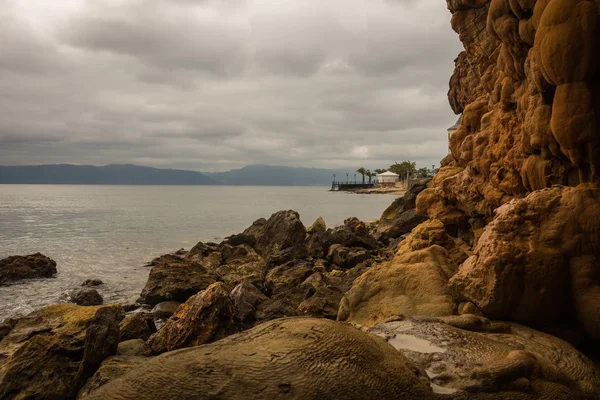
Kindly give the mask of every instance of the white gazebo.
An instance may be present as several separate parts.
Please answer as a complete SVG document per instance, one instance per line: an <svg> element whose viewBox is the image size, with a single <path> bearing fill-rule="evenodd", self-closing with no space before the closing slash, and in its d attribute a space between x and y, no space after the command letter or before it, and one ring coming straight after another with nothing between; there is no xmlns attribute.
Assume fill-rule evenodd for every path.
<svg viewBox="0 0 600 400"><path fill-rule="evenodd" d="M389 171L385 171L387 172L382 173L377 176L377 180L378 184L382 184L384 185L389 184L393 184L392 185L399 181L399 175L395 173Z"/></svg>

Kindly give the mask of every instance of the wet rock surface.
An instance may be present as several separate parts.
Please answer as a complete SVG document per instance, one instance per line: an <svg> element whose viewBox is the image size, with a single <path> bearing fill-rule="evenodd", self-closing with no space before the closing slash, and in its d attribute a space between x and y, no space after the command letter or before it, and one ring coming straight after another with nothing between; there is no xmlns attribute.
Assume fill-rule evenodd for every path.
<svg viewBox="0 0 600 400"><path fill-rule="evenodd" d="M511 399L595 399L600 391L600 374L591 362L569 344L557 338L518 324L497 323L472 315L442 318L413 318L406 320L385 323L372 328L371 332L383 337L402 354L425 370L430 379L433 391L439 394L450 395L454 398Z"/></svg>
<svg viewBox="0 0 600 400"><path fill-rule="evenodd" d="M24 256L13 256L0 260L0 285L4 285L20 281L25 279L44 278L48 278L57 273L56 262L40 253Z"/></svg>
<svg viewBox="0 0 600 400"><path fill-rule="evenodd" d="M78 305L83 306L94 306L103 304L103 298L96 289L90 288L85 288L81 289L75 290L69 292L69 297L72 302Z"/></svg>

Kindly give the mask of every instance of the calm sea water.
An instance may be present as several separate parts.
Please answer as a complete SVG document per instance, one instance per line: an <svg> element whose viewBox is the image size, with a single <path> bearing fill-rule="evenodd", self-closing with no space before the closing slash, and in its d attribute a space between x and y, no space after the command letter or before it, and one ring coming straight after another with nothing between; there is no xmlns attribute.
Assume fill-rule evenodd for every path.
<svg viewBox="0 0 600 400"><path fill-rule="evenodd" d="M45 305L58 302L67 290L77 288L87 278L101 278L105 283L99 290L107 302L130 302L137 298L146 281L149 269L141 266L154 257L183 247L189 249L199 241L219 241L228 235L240 232L260 217L267 217L278 210L291 209L298 211L305 225L309 225L319 216L323 216L329 226L340 225L346 217L355 216L364 221L378 218L394 198L389 195L362 195L330 192L325 187L155 186L18 185L0 185L0 258L41 252L57 261L58 274L55 278L30 281L0 288L0 320L15 314L25 314Z"/></svg>

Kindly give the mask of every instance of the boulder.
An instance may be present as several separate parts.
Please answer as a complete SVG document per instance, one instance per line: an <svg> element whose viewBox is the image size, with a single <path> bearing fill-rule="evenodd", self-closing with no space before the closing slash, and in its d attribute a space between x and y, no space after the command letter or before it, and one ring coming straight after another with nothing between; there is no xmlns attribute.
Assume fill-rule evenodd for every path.
<svg viewBox="0 0 600 400"><path fill-rule="evenodd" d="M87 398L92 392L106 384L120 377L133 368L143 363L146 359L142 357L120 355L107 358L96 372L86 383L81 389L78 394L77 399Z"/></svg>
<svg viewBox="0 0 600 400"><path fill-rule="evenodd" d="M140 313L135 313L125 318L120 324L120 341L125 341L133 339L138 339L147 340L152 334L156 332L156 327L154 323L154 314L150 313L138 312Z"/></svg>
<svg viewBox="0 0 600 400"><path fill-rule="evenodd" d="M336 319L342 298L347 291L352 287L354 280L368 269L363 266L358 266L349 270L342 271L336 270L329 272L316 272L306 279L301 286L310 288L306 292L304 300L298 305L297 310L299 314L332 319Z"/></svg>
<svg viewBox="0 0 600 400"><path fill-rule="evenodd" d="M163 319L167 319L176 312L179 307L183 303L176 301L164 301L166 302L161 302L154 306L152 313L156 319L162 320Z"/></svg>
<svg viewBox="0 0 600 400"><path fill-rule="evenodd" d="M427 218L417 213L416 209L413 208L402 212L393 219L381 219L378 225L376 233L376 237L381 238L385 237L390 238L397 238L409 232L418 225L428 219Z"/></svg>
<svg viewBox="0 0 600 400"><path fill-rule="evenodd" d="M268 220L261 219L254 222L252 226L246 229L243 233L245 235L252 235L256 240L255 248L260 255L264 257L268 257L283 250L294 246L303 242L306 236L306 229L300 220L298 213L292 210L275 212Z"/></svg>
<svg viewBox="0 0 600 400"><path fill-rule="evenodd" d="M104 283L102 280L98 279L86 279L81 285L81 286L86 287L95 287L103 285Z"/></svg>
<svg viewBox="0 0 600 400"><path fill-rule="evenodd" d="M257 286L262 286L265 277L266 269L266 264L262 257L251 247L244 244L236 246L232 246L225 242L219 245L219 250L222 260L222 265L218 267L215 271L223 282L225 282L228 288L231 289L241 282L246 280Z"/></svg>
<svg viewBox="0 0 600 400"><path fill-rule="evenodd" d="M96 289L90 288L83 288L85 289L80 289L69 292L70 301L81 306L94 306L103 304L103 299Z"/></svg>
<svg viewBox="0 0 600 400"><path fill-rule="evenodd" d="M360 221L353 217L345 220L343 225L328 230L324 232L320 232L310 235L305 244L309 256L316 259L325 257L328 253L329 248L334 244L338 244L345 247L358 247L369 250L376 250L379 246L377 242L370 232L368 228L364 222Z"/></svg>
<svg viewBox="0 0 600 400"><path fill-rule="evenodd" d="M185 259L188 261L203 265L206 269L214 269L220 265L220 260L219 255L214 253L218 253L218 246L213 243L207 243L199 242L185 255Z"/></svg>
<svg viewBox="0 0 600 400"><path fill-rule="evenodd" d="M105 358L116 353L119 333L119 321L123 312L121 308L116 306L83 307L72 304L59 304L46 307L18 320L8 335L4 337L0 343L0 398L20 400L29 399L67 399L73 397L88 377L92 375Z"/></svg>
<svg viewBox="0 0 600 400"><path fill-rule="evenodd" d="M567 399L595 399L600 391L600 375L590 360L563 340L518 324L497 323L472 315L437 318L411 318L407 320L390 322L375 326L369 331L383 337L402 354L425 370L431 380L431 387L441 398L501 400L505 399L542 400Z"/></svg>
<svg viewBox="0 0 600 400"><path fill-rule="evenodd" d="M383 213L379 221L375 235L377 239L392 238L397 238L409 232L420 223L424 222L427 218L416 212L416 203L417 195L426 189L427 185L432 179L421 179L412 182L412 184L402 197L397 198Z"/></svg>
<svg viewBox="0 0 600 400"><path fill-rule="evenodd" d="M56 262L40 253L37 253L25 256L11 256L4 259L0 260L0 285L4 285L26 279L43 278L51 277L57 273Z"/></svg>
<svg viewBox="0 0 600 400"><path fill-rule="evenodd" d="M309 227L307 229L307 233L310 234L325 232L327 229L326 223L324 219L320 216L313 222L313 224Z"/></svg>
<svg viewBox="0 0 600 400"><path fill-rule="evenodd" d="M121 379L110 382L89 396L89 400L104 399L137 400L142 397L146 400L160 400L173 397L175 387L178 398L203 399L251 399L255 398L272 399L282 398L331 400L336 399L390 399L423 400L432 399L433 395L425 374L383 340L347 325L328 320L307 318L294 318L277 320L262 324L252 329L211 344L180 351L167 353L147 361L129 372Z"/></svg>
<svg viewBox="0 0 600 400"><path fill-rule="evenodd" d="M339 321L348 321L366 326L372 326L394 316L440 316L451 315L456 307L453 299L447 287L448 277L448 254L442 247L435 245L428 248L397 256L390 262L373 267L355 280L353 286L344 296L341 302L338 317Z"/></svg>
<svg viewBox="0 0 600 400"><path fill-rule="evenodd" d="M205 289L213 283L217 281L218 277L214 272L208 270L200 264L182 259L178 260L169 259L168 261L162 261L152 268L145 286L140 295L140 301L147 304L154 305L164 301L171 300L183 302L193 295Z"/></svg>
<svg viewBox="0 0 600 400"><path fill-rule="evenodd" d="M229 295L235 308L238 319L244 324L253 323L256 319L256 312L258 305L267 300L269 298L248 281L242 281L233 289Z"/></svg>
<svg viewBox="0 0 600 400"><path fill-rule="evenodd" d="M597 228L600 224L600 189L590 185L581 185L574 188L556 186L552 188L534 192L525 198L508 203L497 210L495 219L488 225L480 238L472 256L461 266L458 272L450 281L450 285L456 296L472 302L487 316L499 319L508 319L540 327L563 326L569 323L573 328L581 327L591 338L600 339L600 236Z"/></svg>
<svg viewBox="0 0 600 400"><path fill-rule="evenodd" d="M349 248L342 246L338 244L334 244L329 248L328 257L334 264L340 267L348 269L354 268L355 266L368 260L372 252L361 248Z"/></svg>
<svg viewBox="0 0 600 400"><path fill-rule="evenodd" d="M298 287L308 276L312 274L312 268L309 262L301 260L295 260L272 269L267 275L265 281L265 286L269 295L275 298L285 297L288 298L292 297L292 292L295 292ZM304 292L303 291L301 295L302 297Z"/></svg>
<svg viewBox="0 0 600 400"><path fill-rule="evenodd" d="M446 271L449 276L453 276L456 272L458 268L472 253L472 249L461 239L450 236L447 232L444 225L440 220L432 219L424 222L413 229L399 244L397 250L397 254L403 254L427 248L433 245L438 245L442 247L447 251L450 263L448 265L451 269Z"/></svg>
<svg viewBox="0 0 600 400"><path fill-rule="evenodd" d="M132 356L146 357L151 355L151 349L144 340L140 339L132 339L119 342L117 350L117 355Z"/></svg>
<svg viewBox="0 0 600 400"><path fill-rule="evenodd" d="M205 290L189 298L155 335L152 341L155 345L161 339L165 348L170 351L181 348L194 346L218 340L239 331L239 325L236 315L236 311L228 293L225 289L223 283L219 282L211 285Z"/></svg>

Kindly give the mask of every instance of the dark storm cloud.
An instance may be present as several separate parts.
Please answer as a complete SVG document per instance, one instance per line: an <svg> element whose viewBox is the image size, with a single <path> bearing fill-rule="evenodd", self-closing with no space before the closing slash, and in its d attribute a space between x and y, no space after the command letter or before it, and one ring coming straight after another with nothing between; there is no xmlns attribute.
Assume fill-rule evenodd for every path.
<svg viewBox="0 0 600 400"><path fill-rule="evenodd" d="M200 170L221 170L257 163L326 167L366 165L374 167L409 158L424 166L436 163L447 153L445 129L456 121L446 102L447 82L460 46L449 24L450 14L438 0L407 1L377 0L368 3L358 0L305 1L259 0L68 0L58 3L48 0L6 0L10 3L0 11L0 35L4 42L0 50L0 164L33 164L71 162L82 164L128 163Z"/></svg>

